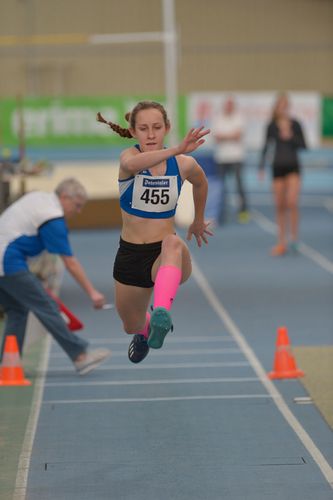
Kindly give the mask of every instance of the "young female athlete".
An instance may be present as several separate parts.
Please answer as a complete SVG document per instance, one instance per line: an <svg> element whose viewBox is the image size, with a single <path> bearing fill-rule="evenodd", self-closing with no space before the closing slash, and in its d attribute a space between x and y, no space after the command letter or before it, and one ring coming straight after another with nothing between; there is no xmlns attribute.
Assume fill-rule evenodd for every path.
<svg viewBox="0 0 333 500"><path fill-rule="evenodd" d="M272 119L267 128L266 135L266 139L262 154L261 162L259 166L260 172L260 178L263 178L265 159L269 149L271 148L273 153L272 165L273 191L275 204L276 218L278 229L278 240L271 252L271 256L279 256L284 254L288 251L287 240L287 233L290 228L290 241L289 246L292 251L297 251L298 232L299 224L299 215L298 204L300 189L300 164L298 156L299 149L306 148L303 132L300 123L289 116L289 103L287 95L283 94L278 97L274 107Z"/></svg>
<svg viewBox="0 0 333 500"><path fill-rule="evenodd" d="M193 185L194 219L188 230L187 239L195 237L199 247L204 243L208 243L207 236L212 235L204 219L204 215L208 186L205 173L193 157L185 155L194 151L204 143L204 137L210 132L202 127L190 130L180 144L174 147L164 147L164 140L170 128L170 124L164 107L159 103L148 101L138 103L131 112L126 115L129 125L128 129L107 121L98 113L97 120L106 123L122 137L135 138L138 143L124 150L120 157L119 179L120 203L123 221L119 248L115 259L113 275L115 280L115 297L116 307L126 333L135 334L129 346L128 355L131 362L137 363L143 360L151 348L157 349L162 347L166 335L172 327L170 310L180 284L186 281L191 273L191 260L187 245L175 232L175 212L182 185L186 179ZM153 293L153 306L151 315L147 310Z"/></svg>

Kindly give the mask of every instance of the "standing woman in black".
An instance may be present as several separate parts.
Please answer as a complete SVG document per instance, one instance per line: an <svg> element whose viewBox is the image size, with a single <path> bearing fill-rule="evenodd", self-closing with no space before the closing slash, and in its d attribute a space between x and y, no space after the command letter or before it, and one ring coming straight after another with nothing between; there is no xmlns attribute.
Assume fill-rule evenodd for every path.
<svg viewBox="0 0 333 500"><path fill-rule="evenodd" d="M262 152L261 161L259 167L259 174L261 181L264 176L264 167L268 154L271 158L272 172L272 186L274 198L276 214L276 220L278 228L277 237L277 244L273 248L271 252L271 256L277 256L284 255L288 249L288 242L290 250L297 251L298 246L299 212L298 206L301 182L300 175L301 168L298 156L299 150L306 147L303 131L300 123L289 116L289 104L288 97L284 94L280 94L277 99L273 111L272 119L267 128L265 145Z"/></svg>

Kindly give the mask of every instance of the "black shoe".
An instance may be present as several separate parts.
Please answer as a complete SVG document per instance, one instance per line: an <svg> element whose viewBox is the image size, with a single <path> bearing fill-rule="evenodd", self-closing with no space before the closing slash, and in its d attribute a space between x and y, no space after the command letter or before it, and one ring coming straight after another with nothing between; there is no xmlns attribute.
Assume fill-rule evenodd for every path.
<svg viewBox="0 0 333 500"><path fill-rule="evenodd" d="M147 355L149 352L149 347L147 341L147 340L143 335L139 334L135 334L133 338L133 339L129 345L128 352L128 357L130 361L134 363L138 363L142 361Z"/></svg>

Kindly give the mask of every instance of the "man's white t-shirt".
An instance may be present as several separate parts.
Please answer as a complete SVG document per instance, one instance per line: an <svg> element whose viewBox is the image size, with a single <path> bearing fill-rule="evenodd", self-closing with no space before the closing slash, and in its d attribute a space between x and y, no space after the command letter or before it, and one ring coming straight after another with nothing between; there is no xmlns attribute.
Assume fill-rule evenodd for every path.
<svg viewBox="0 0 333 500"><path fill-rule="evenodd" d="M211 129L213 137L219 134L227 135L239 132L241 133L240 139L234 140L215 141L214 158L217 163L235 163L243 161L245 154L245 150L242 137L245 125L243 117L239 112L237 112L230 114L218 114L213 121Z"/></svg>
<svg viewBox="0 0 333 500"><path fill-rule="evenodd" d="M42 251L46 250L50 253L69 256L73 255L68 238L68 231L64 216L64 212L58 197L54 192L50 193L38 191L34 191L26 194L13 203L1 214L0 221L0 277L28 270L27 258L38 256Z"/></svg>

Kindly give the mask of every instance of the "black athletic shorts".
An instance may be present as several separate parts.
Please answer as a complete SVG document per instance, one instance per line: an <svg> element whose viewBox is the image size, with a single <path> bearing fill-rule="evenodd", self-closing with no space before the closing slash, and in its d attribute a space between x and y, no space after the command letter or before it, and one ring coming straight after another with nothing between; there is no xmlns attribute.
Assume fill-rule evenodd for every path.
<svg viewBox="0 0 333 500"><path fill-rule="evenodd" d="M286 167L287 166L275 166L274 164L273 171L273 177L274 179L277 178L285 177L290 174L293 173L295 173L300 174L300 170L299 166L295 165Z"/></svg>
<svg viewBox="0 0 333 500"><path fill-rule="evenodd" d="M160 254L162 242L161 241L147 244L135 244L127 242L120 238L119 248L114 262L113 275L114 279L121 283L128 285L136 286L144 288L150 288L154 286L154 283L151 279L151 272L153 264Z"/></svg>

